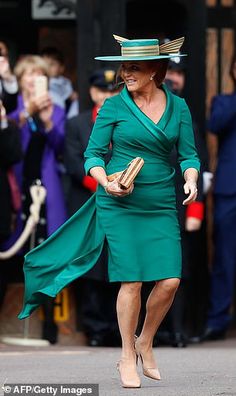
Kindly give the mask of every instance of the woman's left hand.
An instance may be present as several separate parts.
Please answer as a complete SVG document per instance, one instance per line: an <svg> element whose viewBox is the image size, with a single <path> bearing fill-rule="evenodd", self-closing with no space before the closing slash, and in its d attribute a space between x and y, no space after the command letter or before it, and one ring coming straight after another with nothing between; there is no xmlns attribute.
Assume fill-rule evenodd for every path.
<svg viewBox="0 0 236 396"><path fill-rule="evenodd" d="M51 119L53 111L53 104L51 99L48 93L46 93L42 95L41 96L32 98L29 102L26 107L27 112L32 116L37 113L39 117L44 124L47 130L49 124L51 124Z"/></svg>
<svg viewBox="0 0 236 396"><path fill-rule="evenodd" d="M183 205L188 205L192 203L192 202L196 200L197 196L197 186L196 182L192 181L186 181L186 183L184 185L184 192L185 194L189 194L189 196L183 201Z"/></svg>
<svg viewBox="0 0 236 396"><path fill-rule="evenodd" d="M119 177L114 180L115 181L108 182L108 183L105 189L108 194L111 195L119 197L123 197L124 196L129 195L133 192L134 186L134 184L131 185L129 189L122 189L119 184L118 179L119 181Z"/></svg>

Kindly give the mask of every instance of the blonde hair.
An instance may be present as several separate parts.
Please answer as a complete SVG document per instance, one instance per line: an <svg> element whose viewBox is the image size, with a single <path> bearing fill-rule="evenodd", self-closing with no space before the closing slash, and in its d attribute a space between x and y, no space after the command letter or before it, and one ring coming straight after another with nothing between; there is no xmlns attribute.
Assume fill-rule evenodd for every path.
<svg viewBox="0 0 236 396"><path fill-rule="evenodd" d="M41 70L44 75L48 76L48 67L46 61L41 57L37 55L27 55L19 59L14 69L14 72L16 76L19 84L21 80L24 73L27 69L36 70Z"/></svg>

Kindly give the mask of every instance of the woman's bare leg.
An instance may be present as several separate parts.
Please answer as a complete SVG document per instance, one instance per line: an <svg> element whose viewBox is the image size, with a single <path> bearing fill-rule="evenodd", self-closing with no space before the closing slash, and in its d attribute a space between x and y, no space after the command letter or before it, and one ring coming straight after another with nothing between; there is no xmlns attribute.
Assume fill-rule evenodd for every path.
<svg viewBox="0 0 236 396"><path fill-rule="evenodd" d="M120 373L123 386L132 387L140 387L140 379L137 372L136 365L136 356L134 348L134 335L137 327L140 309L141 307L141 290L142 282L126 282L122 284L118 294L117 301L117 314L119 327L122 340L122 352L121 359L118 366Z"/></svg>
<svg viewBox="0 0 236 396"><path fill-rule="evenodd" d="M180 282L179 278L171 278L156 282L156 283L149 296L146 305L146 315L142 330L140 336L138 337L137 344L138 349L142 352L143 359L146 367L156 367L154 358L152 350L153 339L155 335L157 330L169 309L173 301L175 294Z"/></svg>
<svg viewBox="0 0 236 396"><path fill-rule="evenodd" d="M126 282L122 284L118 294L117 301L117 313L118 323L122 340L122 358L134 358L134 335L137 327L138 321L141 305L141 290L142 282Z"/></svg>

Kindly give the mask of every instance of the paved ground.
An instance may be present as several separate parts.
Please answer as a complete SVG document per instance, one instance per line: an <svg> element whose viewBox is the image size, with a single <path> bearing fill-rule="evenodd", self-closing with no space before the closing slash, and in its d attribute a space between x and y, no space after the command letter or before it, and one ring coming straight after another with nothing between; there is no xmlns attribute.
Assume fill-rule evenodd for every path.
<svg viewBox="0 0 236 396"><path fill-rule="evenodd" d="M142 388L135 390L121 388L117 371L115 367L120 355L120 348L93 348L73 346L53 346L39 349L26 347L0 346L0 375L1 387L3 382L10 383L99 383L100 391L99 396L137 395L144 396L229 396L236 395L236 338L223 341L206 343L196 346L190 346L184 349L176 349L168 347L161 347L155 350L163 380L156 382L142 377Z"/></svg>

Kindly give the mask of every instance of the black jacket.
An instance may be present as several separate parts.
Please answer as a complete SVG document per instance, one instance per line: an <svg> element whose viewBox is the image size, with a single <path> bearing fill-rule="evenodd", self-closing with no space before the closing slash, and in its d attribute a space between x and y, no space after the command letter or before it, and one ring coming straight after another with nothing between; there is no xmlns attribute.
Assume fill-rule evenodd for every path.
<svg viewBox="0 0 236 396"><path fill-rule="evenodd" d="M82 183L85 174L84 167L84 155L93 126L92 117L92 111L86 111L78 116L74 117L67 121L66 127L65 148L65 164L67 172L70 178L70 183L68 197L69 197L68 206L69 215L74 214L89 198L92 195L89 189L85 188Z"/></svg>
<svg viewBox="0 0 236 396"><path fill-rule="evenodd" d="M67 172L70 178L67 207L69 215L73 215L92 195L91 191L83 186L82 182L85 175L84 164L84 151L86 150L91 132L93 127L92 115L92 111L87 111L67 121L66 129L65 148L65 164ZM96 265L87 273L83 276L91 279L103 281L108 280L107 265L107 250L105 247Z"/></svg>
<svg viewBox="0 0 236 396"><path fill-rule="evenodd" d="M10 94L5 90L1 80L0 78L0 86L1 84L0 91L0 98L2 101L7 113L9 113L15 110L17 106L17 97L18 93L12 94Z"/></svg>
<svg viewBox="0 0 236 396"><path fill-rule="evenodd" d="M10 186L9 186L7 174L8 169L15 163L21 160L22 156L20 137L20 133L18 129L14 124L10 124L7 129L1 130L0 128L0 241L2 241L10 235L11 217L12 210Z"/></svg>

